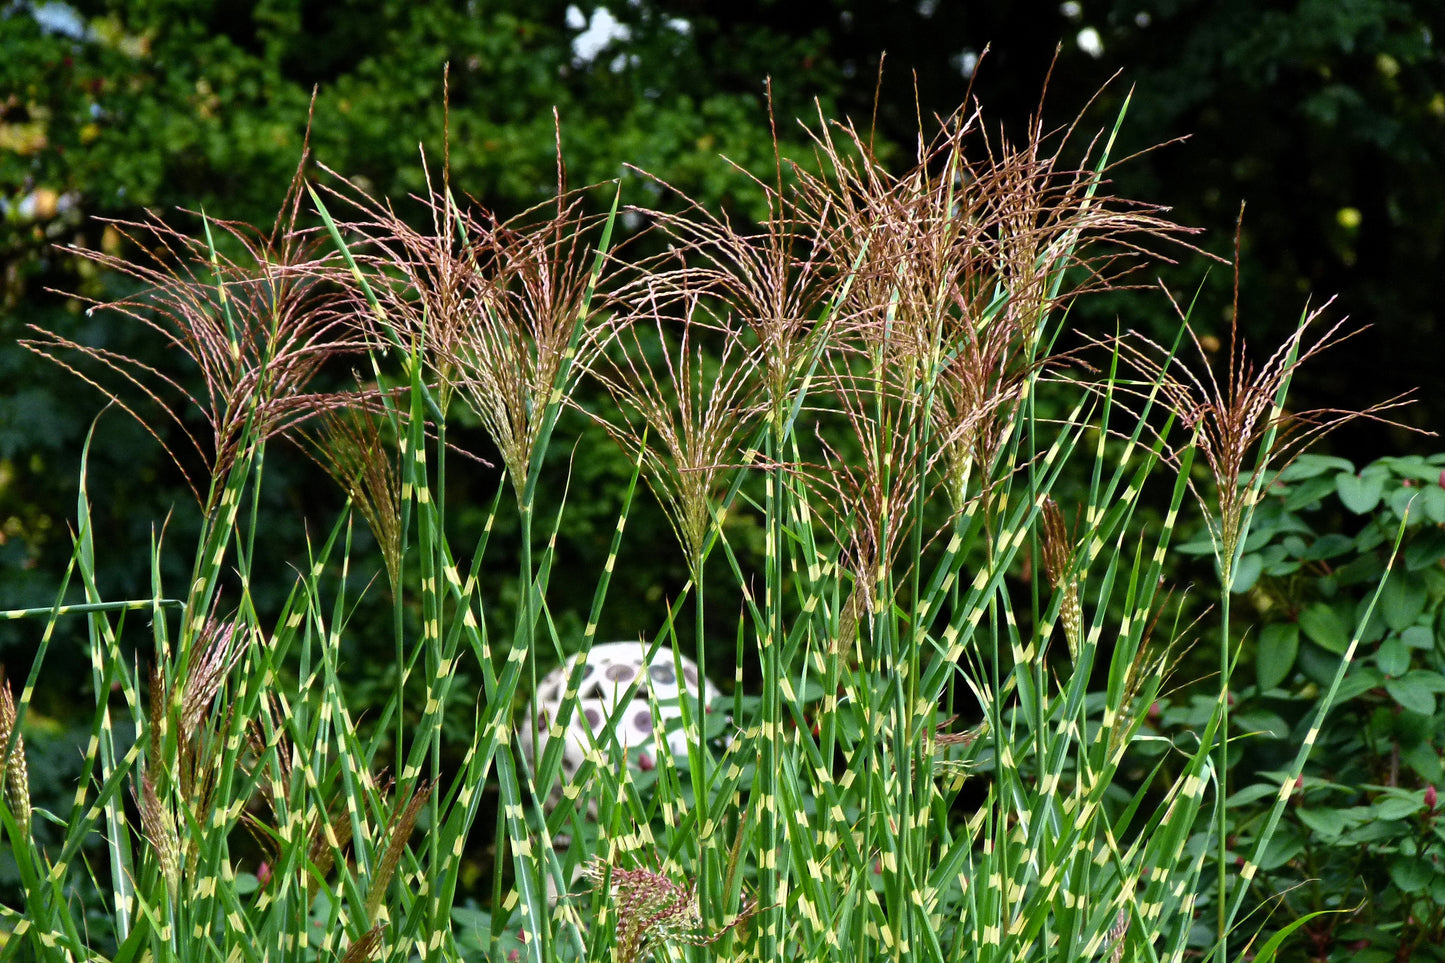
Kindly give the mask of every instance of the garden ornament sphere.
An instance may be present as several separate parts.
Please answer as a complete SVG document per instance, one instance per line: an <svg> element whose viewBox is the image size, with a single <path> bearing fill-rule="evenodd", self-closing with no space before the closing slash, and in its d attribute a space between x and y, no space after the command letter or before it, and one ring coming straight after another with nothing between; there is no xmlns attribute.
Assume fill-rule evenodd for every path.
<svg viewBox="0 0 1445 963"><path fill-rule="evenodd" d="M561 767L564 781L571 782L594 744L605 751L610 742L605 731L610 718L636 679L642 678L630 703L621 713L612 729L623 749L643 749L637 760L643 770L656 765L650 754L655 743L654 724L666 727L669 721L682 718L679 695L684 695L694 716L700 684L707 704L719 698L719 690L699 672L695 663L683 656L677 664L670 649L660 648L648 663L648 646L638 642L619 642L594 645L583 660L580 653L572 656L541 680L518 736L522 752L533 772L547 743L548 734L559 714L569 677L577 663L584 660L575 707L565 731ZM689 735L679 727L664 735L666 745L676 755L686 755ZM553 786L553 802L561 790Z"/></svg>

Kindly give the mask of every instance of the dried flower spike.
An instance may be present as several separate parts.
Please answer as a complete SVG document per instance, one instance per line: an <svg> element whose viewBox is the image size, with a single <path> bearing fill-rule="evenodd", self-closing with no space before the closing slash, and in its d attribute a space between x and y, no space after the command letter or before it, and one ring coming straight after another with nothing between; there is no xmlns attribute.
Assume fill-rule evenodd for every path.
<svg viewBox="0 0 1445 963"><path fill-rule="evenodd" d="M1051 586L1062 595L1060 614L1071 658L1077 658L1082 642L1082 609L1080 599L1080 576L1070 570L1075 554L1075 539L1064 522L1063 513L1053 498L1049 497L1044 500L1043 517L1042 557L1045 571Z"/></svg>
<svg viewBox="0 0 1445 963"><path fill-rule="evenodd" d="M746 901L740 913L720 928L712 931L705 929L697 910L695 884L680 886L662 873L646 869L627 869L612 865L600 857L585 865L583 875L597 887L610 884L609 898L617 919L613 958L620 963L639 963L648 958L653 947L664 942L700 946L711 945L754 914L758 908L750 901Z"/></svg>
<svg viewBox="0 0 1445 963"><path fill-rule="evenodd" d="M32 815L24 739L18 729L16 707L8 681L0 668L0 783L3 783L5 800L18 826L24 831L28 831Z"/></svg>

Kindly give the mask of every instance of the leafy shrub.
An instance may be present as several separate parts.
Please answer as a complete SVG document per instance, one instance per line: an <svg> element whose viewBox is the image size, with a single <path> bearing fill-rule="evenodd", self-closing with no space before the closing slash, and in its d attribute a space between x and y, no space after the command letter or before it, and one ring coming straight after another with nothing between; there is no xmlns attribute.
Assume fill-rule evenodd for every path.
<svg viewBox="0 0 1445 963"><path fill-rule="evenodd" d="M1445 958L1445 830L1437 813L1445 729L1445 624L1445 456L1384 458L1360 469L1340 458L1304 455L1270 478L1234 588L1247 593L1253 612L1244 645L1253 654L1254 686L1241 689L1235 713L1235 793L1229 798L1237 844L1246 844L1265 827L1265 807L1288 781L1290 805L1261 862L1254 897L1283 920L1325 910L1306 927L1295 958L1372 961ZM1304 773L1293 777L1283 767L1316 719L1313 711L1344 661L1349 664Z"/></svg>

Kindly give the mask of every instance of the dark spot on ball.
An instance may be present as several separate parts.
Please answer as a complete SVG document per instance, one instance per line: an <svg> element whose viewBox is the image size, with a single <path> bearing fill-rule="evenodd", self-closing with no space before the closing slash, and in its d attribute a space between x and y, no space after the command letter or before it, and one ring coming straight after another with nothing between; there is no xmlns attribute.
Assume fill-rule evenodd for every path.
<svg viewBox="0 0 1445 963"><path fill-rule="evenodd" d="M633 723L638 732L645 733L650 733L653 728L653 721L650 711L643 710L635 714L633 718Z"/></svg>
<svg viewBox="0 0 1445 963"><path fill-rule="evenodd" d="M608 667L605 673L608 679L619 682L627 682L634 678L635 672L633 667L617 664Z"/></svg>
<svg viewBox="0 0 1445 963"><path fill-rule="evenodd" d="M649 672L652 679L661 684L674 684L676 681L676 674L674 670L674 666L670 662L656 664L650 667Z"/></svg>

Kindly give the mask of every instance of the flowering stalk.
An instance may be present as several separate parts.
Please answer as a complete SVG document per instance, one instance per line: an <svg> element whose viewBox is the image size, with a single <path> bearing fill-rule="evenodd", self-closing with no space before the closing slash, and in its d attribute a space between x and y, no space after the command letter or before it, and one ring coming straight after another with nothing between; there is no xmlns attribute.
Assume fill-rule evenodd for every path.
<svg viewBox="0 0 1445 963"><path fill-rule="evenodd" d="M1124 361L1138 372L1148 393L1156 392L1190 436L1189 447L1201 453L1212 475L1216 512L1206 516L1220 578L1221 637L1219 655L1221 721L1214 752L1218 798L1216 807L1217 923L1221 959L1227 958L1228 875L1232 865L1227 850L1227 815L1222 800L1227 797L1230 684L1233 663L1230 625L1233 585L1255 508L1270 472L1287 463L1309 443L1341 424L1361 417L1385 422L1380 413L1405 403L1403 395L1361 410L1321 409L1293 412L1285 409L1285 397L1298 367L1350 335L1342 334L1343 318L1311 341L1306 338L1326 306L1304 314L1296 328L1261 366L1252 362L1238 328L1238 250L1242 233L1242 218L1236 237L1235 288L1223 380L1218 377L1201 338L1180 312L1203 373L1191 369L1172 351L1138 334L1118 341ZM1201 505L1210 503L1188 479ZM1252 457L1253 469L1247 473L1245 466Z"/></svg>
<svg viewBox="0 0 1445 963"><path fill-rule="evenodd" d="M661 872L645 869L625 869L598 857L583 867L583 875L598 888L606 888L613 917L614 937L612 957L615 963L639 963L649 957L653 948L662 944L679 944L703 947L714 944L730 931L740 926L758 911L755 903L745 899L742 910L719 928L708 930L698 914L695 882L682 887Z"/></svg>
<svg viewBox="0 0 1445 963"><path fill-rule="evenodd" d="M16 707L8 681L0 667L0 776L5 802L21 831L28 834L32 815L28 772L25 755L25 741L19 729ZM18 841L12 841L12 845L17 845Z"/></svg>

